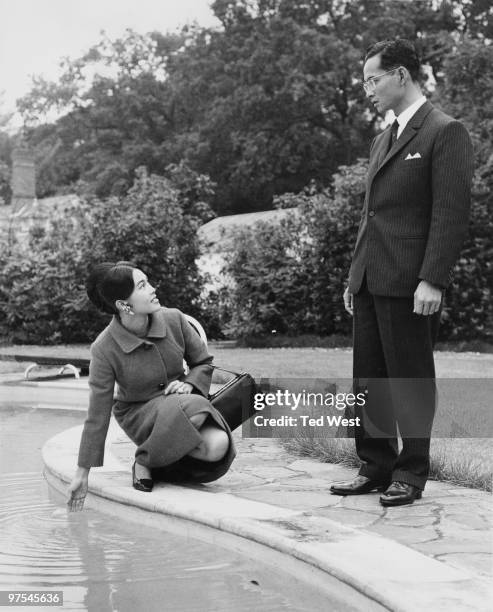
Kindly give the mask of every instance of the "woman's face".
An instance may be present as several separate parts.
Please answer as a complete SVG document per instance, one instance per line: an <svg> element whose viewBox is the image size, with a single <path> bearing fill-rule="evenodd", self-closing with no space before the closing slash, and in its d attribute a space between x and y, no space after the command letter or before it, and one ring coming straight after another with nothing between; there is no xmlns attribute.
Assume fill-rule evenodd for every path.
<svg viewBox="0 0 493 612"><path fill-rule="evenodd" d="M146 275L140 269L133 269L134 290L130 296L124 301L129 304L132 310L136 314L149 314L155 312L160 309L161 305L156 295L154 287L149 283Z"/></svg>

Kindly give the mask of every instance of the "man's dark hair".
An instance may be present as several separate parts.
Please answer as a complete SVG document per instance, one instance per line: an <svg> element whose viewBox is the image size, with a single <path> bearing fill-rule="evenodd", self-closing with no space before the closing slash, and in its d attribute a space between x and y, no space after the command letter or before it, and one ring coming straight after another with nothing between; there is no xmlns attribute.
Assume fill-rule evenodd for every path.
<svg viewBox="0 0 493 612"><path fill-rule="evenodd" d="M420 77L420 69L421 63L414 45L410 40L399 38L394 39L389 39L377 42L371 45L367 48L364 60L365 62L370 58L381 53L381 60L380 64L382 69L387 70L401 66L405 67L409 72L413 81L419 81Z"/></svg>

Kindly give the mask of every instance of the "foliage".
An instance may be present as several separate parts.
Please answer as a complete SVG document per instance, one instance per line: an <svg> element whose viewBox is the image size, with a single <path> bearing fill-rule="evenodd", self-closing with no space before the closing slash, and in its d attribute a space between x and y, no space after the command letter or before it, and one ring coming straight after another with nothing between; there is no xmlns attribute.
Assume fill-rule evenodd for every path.
<svg viewBox="0 0 493 612"><path fill-rule="evenodd" d="M480 174L484 173L482 166L489 163L489 159L492 154L493 132L493 73L491 67L493 63L493 45L486 45L481 41L471 39L466 36L461 42L445 59L443 66L444 72L441 85L436 92L434 103L440 105L451 115L460 119L466 126L472 137L475 149L477 164Z"/></svg>
<svg viewBox="0 0 493 612"><path fill-rule="evenodd" d="M440 335L440 339L461 340L479 339L491 342L493 338L493 200L492 196L493 180L493 160L491 161L487 181L476 175L468 238L465 243L459 260L454 269L454 279L446 295Z"/></svg>
<svg viewBox="0 0 493 612"><path fill-rule="evenodd" d="M422 0L415 2L376 0L308 0L300 4L289 0L215 0L211 7L223 26L218 30L189 25L178 34L128 32L115 42L104 38L81 58L61 61L61 75L56 83L35 77L32 90L19 104L38 163L38 196L77 191L84 197L80 209L64 213L48 230L32 234L30 249L6 255L0 301L13 305L0 312L1 321L13 322L17 337L38 333L26 320L40 283L30 285L26 277L46 278L69 317L84 317L86 302L64 298L63 291L77 297L88 260L104 257L135 256L158 279L170 301L197 314L202 300L201 318L218 335L218 319L227 323L229 333L242 335L298 332L325 334L348 333L352 322L343 309L341 297L360 213L367 147L382 120L368 105L359 82L364 51L368 44L384 37L404 36L414 40L435 81L434 103L464 122L472 135L477 160L469 238L457 263L454 283L447 293L441 339L491 338L493 325L492 302L493 84L492 5L486 0ZM296 209L277 226L263 224L237 234L227 267L235 282L232 290L199 298L194 259L196 224L209 220L215 213L235 213L272 207ZM52 342L60 328L43 289L38 300ZM0 143L0 196L7 197L9 139ZM83 231L81 241L71 229L71 214ZM96 319L94 313L80 328L88 331ZM73 326L57 339L71 336ZM29 300L22 299L25 284Z"/></svg>
<svg viewBox="0 0 493 612"><path fill-rule="evenodd" d="M5 244L1 244L0 293L0 337L19 343L55 343L87 340L86 331L91 332L91 321L80 314L88 304L84 301L82 280L85 275L84 254L89 251L89 246L79 241L77 228L85 227L82 235L90 236L90 228L80 210L67 210L65 215L54 219L48 232L41 227L33 228L28 245L18 242L9 247Z"/></svg>
<svg viewBox="0 0 493 612"><path fill-rule="evenodd" d="M304 221L286 236L286 228L280 230L275 227L249 230L237 241L241 250L231 257L228 270L234 276L237 307L232 322L232 331L247 337L256 329L261 334L270 334L271 321L264 313L275 312L280 333L287 333L294 328L300 333L331 334L350 331L350 321L342 309L341 296L350 261L364 188L364 163L341 168L334 176L333 190L317 193L316 182L300 194L286 194L276 199L276 207L283 208L297 206ZM491 145L493 138L493 80L491 73L493 46L472 38L465 37L454 43L448 39L447 53L439 66L433 66L438 81L433 101L451 115L461 118L470 131L475 148L477 167L474 181L469 235L455 269L454 281L446 293L440 340L474 340L491 341L493 333L493 156ZM278 255L275 276L267 265L272 243L287 252L291 241L302 252L296 261ZM293 298L287 306L264 293L258 298L258 289L276 282L283 284L283 291ZM297 278L304 278L304 284L311 289L298 301ZM470 20L480 13L464 6L467 24L472 27ZM263 279L263 285L255 278L249 280L249 273ZM301 246L298 242L303 235L309 236ZM254 274L252 263L255 259L259 263ZM428 53L433 64L433 48ZM265 234L270 241L261 241Z"/></svg>
<svg viewBox="0 0 493 612"><path fill-rule="evenodd" d="M362 116L363 92L352 76L358 70L359 55L350 43L314 23L306 23L289 14L243 14L239 2L236 13L224 20L225 31L212 32L206 37L195 35L185 53L176 57L173 63L172 81L183 109L189 116L191 144L182 153L194 167L205 168L218 184L217 210L221 212L241 212L269 207L274 194L299 190L313 177L326 184L338 164L354 158L364 147L371 130Z"/></svg>
<svg viewBox="0 0 493 612"><path fill-rule="evenodd" d="M232 317L228 330L231 335L246 338L278 334L316 334L321 335L350 334L352 321L343 308L342 296L349 267L363 199L366 168L365 160L360 160L357 164L340 168L334 179L332 190L319 192L308 190L299 194L288 194L279 199L278 205L297 205L289 217L278 225L264 222L237 232L234 242L234 250L229 256L226 271L234 280L231 297ZM491 187L487 190L484 182L478 181L474 190L469 235L455 269L454 280L446 295L439 340L477 340L490 341L493 337L493 210L491 200Z"/></svg>
<svg viewBox="0 0 493 612"><path fill-rule="evenodd" d="M81 58L74 60L65 59L60 63L61 75L58 82L49 82L40 77L35 78L31 92L19 101L19 108L27 125L31 143L37 152L39 171L38 182L39 196L53 195L62 185L67 186L83 181L98 198L125 194L131 186L135 169L143 164L153 173L163 174L165 166L172 161L166 150L170 129L172 110L169 87L166 81L166 60L162 53L173 54L182 43L182 38L175 35L162 36L141 35L128 30L124 37L113 42L104 38ZM54 122L46 123L46 119L55 112L59 118Z"/></svg>
<svg viewBox="0 0 493 612"><path fill-rule="evenodd" d="M352 167L341 167L331 190L316 191L312 189L298 194L288 194L279 199L278 204L297 202L297 209L277 225L261 222L253 227L237 231L234 240L234 250L229 256L226 271L234 280L232 291L233 310L229 333L242 337L246 336L279 333L348 334L351 327L351 320L345 313L342 300L345 279L350 263L355 228L359 220L363 194L366 162L361 160Z"/></svg>
<svg viewBox="0 0 493 612"><path fill-rule="evenodd" d="M229 285L225 285L211 290L205 289L200 297L201 317L200 321L204 327L207 335L209 339L220 340L226 337L225 331L227 330L231 320L232 314L232 297ZM207 283L207 275L204 275L204 283Z"/></svg>
<svg viewBox="0 0 493 612"><path fill-rule="evenodd" d="M10 185L11 179L11 157L14 139L5 129L10 119L10 114L0 114L0 206L3 204L10 204L11 196L11 189Z"/></svg>
<svg viewBox="0 0 493 612"><path fill-rule="evenodd" d="M384 0L327 0L298 3L287 0L216 0L211 7L223 27L215 29L188 26L179 34L153 32L143 36L131 31L113 42L104 38L81 58L62 61L60 78L53 83L36 76L32 90L18 105L29 127L30 141L37 151L39 197L66 191L80 183L100 198L125 194L131 186L135 169L143 164L153 173L163 175L166 167L184 160L198 173L208 175L217 185L212 206L219 214L269 209L276 194L299 191L313 179L321 186L329 186L332 175L341 164L351 164L367 152L367 144L381 122L374 108L369 108L359 82L364 51L368 44L384 36L407 36L415 41L439 85L443 79L443 58L456 51L458 34L464 31L482 43L490 31L486 25L488 9L477 2L422 0L418 2L388 2Z"/></svg>
<svg viewBox="0 0 493 612"><path fill-rule="evenodd" d="M81 342L92 340L108 320L90 305L84 290L84 280L91 263L103 261L130 260L147 272L163 304L179 308L193 315L201 317L199 302L201 283L195 263L198 252L197 228L201 222L200 218L185 211L178 190L172 187L168 179L148 174L145 169L139 169L133 185L124 198L113 197L102 201L88 199L59 211L52 216L47 227L34 227L31 231L28 245L15 244L9 252L4 244L0 272L0 334L15 342L38 343Z"/></svg>
<svg viewBox="0 0 493 612"><path fill-rule="evenodd" d="M226 271L234 280L232 300L232 320L228 331L235 336L250 335L257 335L274 331L285 333L290 330L301 330L305 317L305 308L298 308L302 304L306 304L307 281L303 276L304 269L299 263L303 256L304 243L292 240L303 228L303 221L294 214L282 220L278 226L265 222L259 222L252 228L237 230L234 237L235 247Z"/></svg>
<svg viewBox="0 0 493 612"><path fill-rule="evenodd" d="M436 96L436 102L442 105L445 111L461 120L467 127L472 137L475 151L476 171L473 183L471 216L468 236L455 270L455 277L451 287L447 293L440 337L446 339L479 339L492 341L493 335L493 149L493 79L491 68L493 61L493 46L466 37L444 63L444 78ZM476 13L480 8L478 2ZM470 11L475 7L469 6Z"/></svg>
<svg viewBox="0 0 493 612"><path fill-rule="evenodd" d="M199 174L193 170L183 161L178 164L169 164L165 169L165 177L168 179L171 186L178 191L180 200L184 213L198 218L204 223L208 222L216 216L212 210L209 202L214 198L216 185L209 176Z"/></svg>

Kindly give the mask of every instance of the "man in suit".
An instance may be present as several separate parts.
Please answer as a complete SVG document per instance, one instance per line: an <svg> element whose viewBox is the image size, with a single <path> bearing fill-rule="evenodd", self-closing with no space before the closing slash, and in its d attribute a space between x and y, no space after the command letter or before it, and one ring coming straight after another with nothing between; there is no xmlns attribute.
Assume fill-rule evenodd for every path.
<svg viewBox="0 0 493 612"><path fill-rule="evenodd" d="M384 491L379 501L386 506L410 504L421 497L429 472L429 447L436 400L433 349L438 330L443 294L451 279L450 275L467 232L473 165L473 153L470 138L463 125L434 107L422 94L419 84L420 63L413 44L405 39L380 41L368 49L365 57L363 86L368 97L381 114L391 109L396 117L393 125L375 138L371 144L365 201L344 300L346 310L353 316L353 374L355 385L366 392L366 404L361 411L362 425L355 432L356 451L363 464L354 480L332 485L331 492L339 495L364 494L375 490ZM397 426L402 440L402 451L398 451Z"/></svg>

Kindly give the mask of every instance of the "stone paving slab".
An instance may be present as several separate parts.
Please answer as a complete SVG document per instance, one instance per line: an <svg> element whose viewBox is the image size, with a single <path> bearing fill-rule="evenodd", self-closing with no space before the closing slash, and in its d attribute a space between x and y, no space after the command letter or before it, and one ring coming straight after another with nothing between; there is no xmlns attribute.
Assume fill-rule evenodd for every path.
<svg viewBox="0 0 493 612"><path fill-rule="evenodd" d="M330 482L353 475L349 469L292 456L273 440L241 439L241 430L234 433L239 453L230 472L218 481L204 485L178 486L159 482L151 494L139 493L132 488L130 471L135 447L112 420L106 446L105 466L90 470L90 493L122 504L198 522L268 546L312 565L342 580L390 610L491 610L492 545L490 520L492 507L491 495L480 491L458 488L445 483L430 483L422 499L411 506L385 509L378 502L378 494L353 497L332 496L329 492ZM47 471L65 488L75 469L81 427L77 427L53 437L42 450Z"/></svg>

